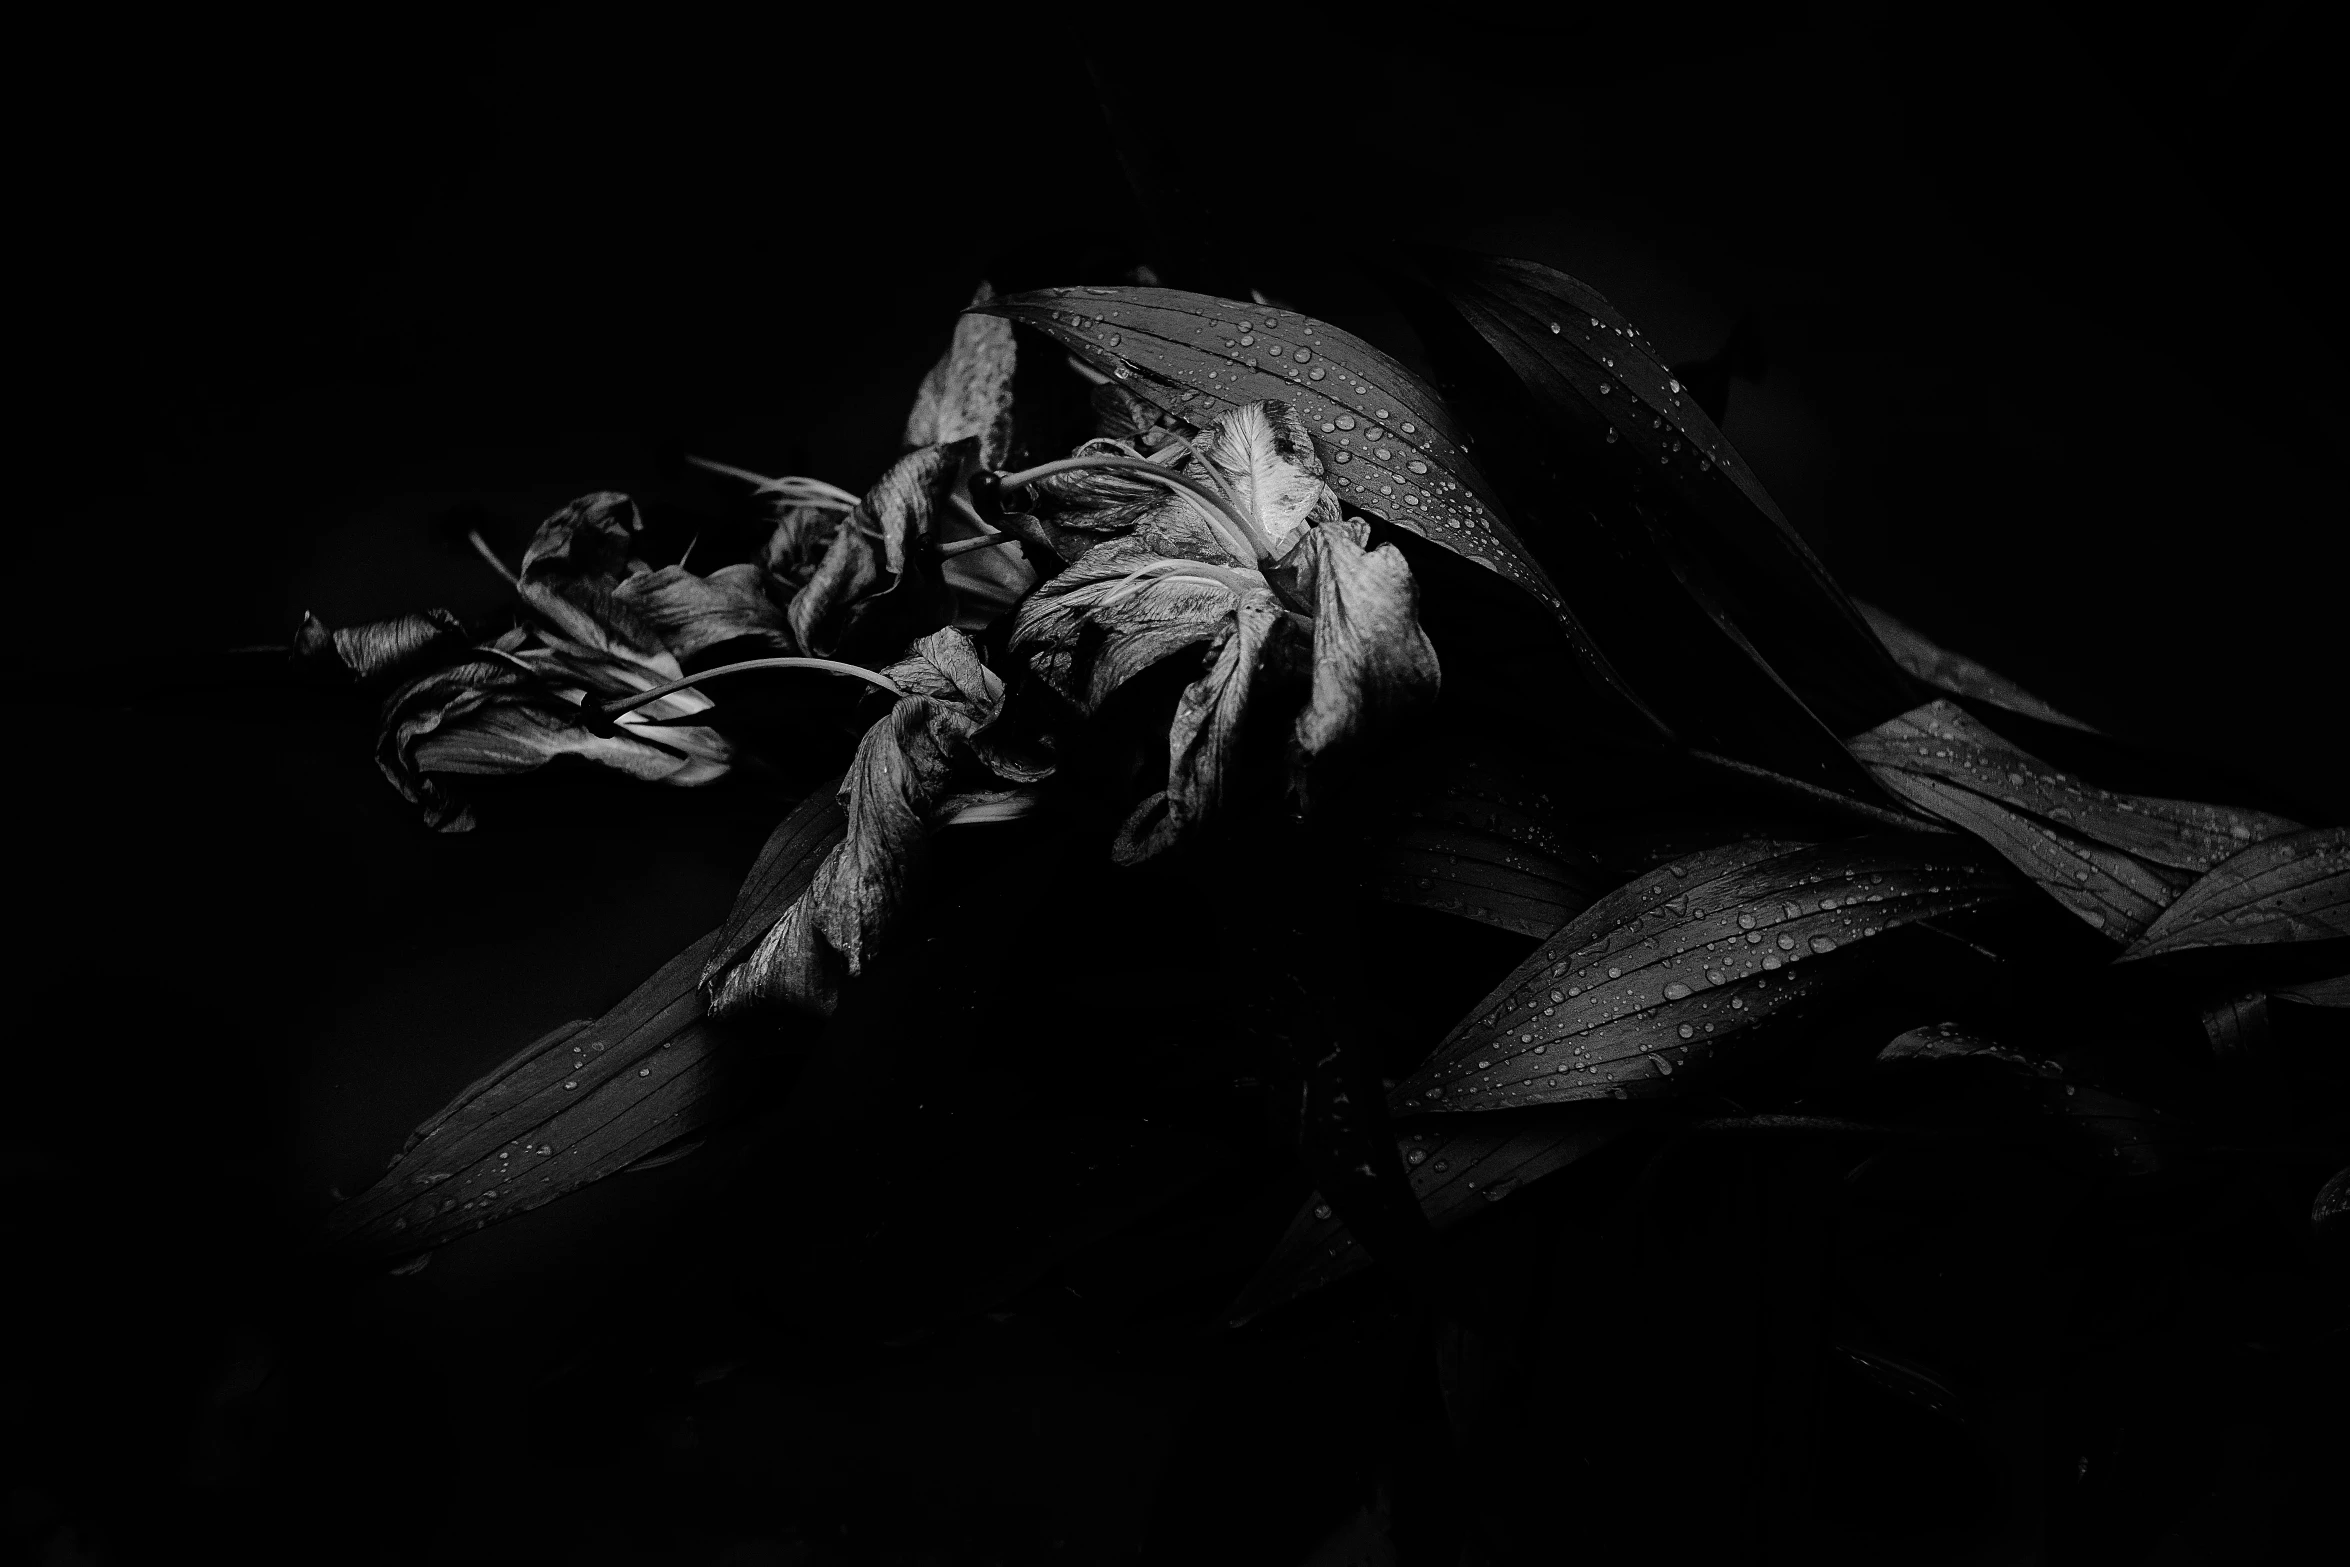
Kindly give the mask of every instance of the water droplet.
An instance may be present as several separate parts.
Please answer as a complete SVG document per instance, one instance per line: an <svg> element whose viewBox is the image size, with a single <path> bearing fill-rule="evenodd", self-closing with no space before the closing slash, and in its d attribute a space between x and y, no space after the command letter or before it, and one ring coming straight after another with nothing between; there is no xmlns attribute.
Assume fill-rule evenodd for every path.
<svg viewBox="0 0 2350 1567"><path fill-rule="evenodd" d="M1398 426L1404 434L1413 434L1417 433L1415 424L1409 421L1405 421Z"/></svg>
<svg viewBox="0 0 2350 1567"><path fill-rule="evenodd" d="M576 1079L572 1081L567 1081L562 1085L566 1090L575 1089L577 1085Z"/></svg>
<svg viewBox="0 0 2350 1567"><path fill-rule="evenodd" d="M1752 914L1742 914L1738 917L1737 924L1739 929L1750 931L1755 928L1756 922Z"/></svg>
<svg viewBox="0 0 2350 1567"><path fill-rule="evenodd" d="M1837 943L1830 937L1823 935L1815 935L1809 939L1809 945L1812 951L1819 954L1825 954L1836 950Z"/></svg>
<svg viewBox="0 0 2350 1567"><path fill-rule="evenodd" d="M1343 430L1353 430L1356 426L1356 420L1350 415L1341 414L1335 421L1338 427Z"/></svg>
<svg viewBox="0 0 2350 1567"><path fill-rule="evenodd" d="M1622 972L1620 968L1612 966L1607 969L1606 973L1608 978L1613 979L1620 978Z"/></svg>
<svg viewBox="0 0 2350 1567"><path fill-rule="evenodd" d="M1378 408L1374 410L1375 416L1379 419L1384 420L1389 417L1389 411L1385 408Z"/></svg>
<svg viewBox="0 0 2350 1567"><path fill-rule="evenodd" d="M1425 1162L1427 1155L1424 1149L1414 1148L1409 1151L1406 1162L1415 1167Z"/></svg>
<svg viewBox="0 0 2350 1567"><path fill-rule="evenodd" d="M1782 961L1775 953L1764 957L1759 965L1766 970L1776 970L1782 966Z"/></svg>
<svg viewBox="0 0 2350 1567"><path fill-rule="evenodd" d="M1692 993L1690 987L1684 983L1676 981L1666 985L1663 990L1664 997L1669 1000L1685 999Z"/></svg>
<svg viewBox="0 0 2350 1567"><path fill-rule="evenodd" d="M1608 444L1613 444L1617 443L1619 438L1616 430L1611 427L1606 432L1605 439Z"/></svg>
<svg viewBox="0 0 2350 1567"><path fill-rule="evenodd" d="M651 1068L641 1068L639 1072L639 1077L649 1077Z"/></svg>
<svg viewBox="0 0 2350 1567"><path fill-rule="evenodd" d="M1238 341L1239 346L1252 346L1255 340L1252 334L1244 333L1239 336Z"/></svg>
<svg viewBox="0 0 2350 1567"><path fill-rule="evenodd" d="M1308 379L1314 381L1319 381L1325 378L1325 371L1317 365L1309 371Z"/></svg>
<svg viewBox="0 0 2350 1567"><path fill-rule="evenodd" d="M1326 1203L1316 1205L1313 1211L1316 1220L1326 1220L1331 1217L1333 1211L1330 1205Z"/></svg>
<svg viewBox="0 0 2350 1567"><path fill-rule="evenodd" d="M1312 357L1311 350L1302 347L1295 350L1293 356L1295 360L1302 363L1309 361Z"/></svg>
<svg viewBox="0 0 2350 1567"><path fill-rule="evenodd" d="M1446 1172L1449 1168L1449 1161L1443 1160L1437 1160L1433 1166L1434 1170L1439 1173Z"/></svg>
<svg viewBox="0 0 2350 1567"><path fill-rule="evenodd" d="M1792 936L1782 935L1777 940L1776 944L1782 951L1793 950L1795 942Z"/></svg>
<svg viewBox="0 0 2350 1567"><path fill-rule="evenodd" d="M1336 453L1335 460L1341 464L1351 462L1351 453L1345 450L1341 450Z"/></svg>
<svg viewBox="0 0 2350 1567"><path fill-rule="evenodd" d="M1113 332L1105 335L1103 341L1110 347L1121 346L1122 338L1120 334Z"/></svg>
<svg viewBox="0 0 2350 1567"><path fill-rule="evenodd" d="M1562 333L1561 323L1552 320L1549 324L1549 330L1555 335Z"/></svg>
<svg viewBox="0 0 2350 1567"><path fill-rule="evenodd" d="M1407 469L1416 474L1425 474L1428 470L1428 466L1423 462L1414 460L1407 463Z"/></svg>
<svg viewBox="0 0 2350 1567"><path fill-rule="evenodd" d="M1695 1033L1694 1025L1684 1023L1680 1025L1677 1031L1679 1037L1685 1040L1693 1038Z"/></svg>
<svg viewBox="0 0 2350 1567"><path fill-rule="evenodd" d="M1604 396L1612 394L1612 384L1604 381L1598 384L1599 394Z"/></svg>
<svg viewBox="0 0 2350 1567"><path fill-rule="evenodd" d="M1668 382L1671 392L1677 394L1681 392L1682 388L1676 378Z"/></svg>

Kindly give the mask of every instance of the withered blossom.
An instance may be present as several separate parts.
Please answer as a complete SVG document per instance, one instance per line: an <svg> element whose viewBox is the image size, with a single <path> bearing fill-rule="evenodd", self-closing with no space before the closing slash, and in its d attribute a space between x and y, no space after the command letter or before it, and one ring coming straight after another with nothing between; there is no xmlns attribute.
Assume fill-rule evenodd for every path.
<svg viewBox="0 0 2350 1567"><path fill-rule="evenodd" d="M1059 544L1098 538L1028 598L1015 625L1012 644L1038 676L1087 716L1141 671L1174 654L1199 647L1206 666L1183 694L1171 727L1167 786L1135 808L1112 851L1122 863L1150 859L1178 842L1191 824L1212 814L1228 785L1229 762L1269 651L1284 637L1301 643L1311 691L1291 730L1290 788L1302 797L1315 762L1432 699L1440 683L1437 656L1417 621L1417 588L1403 555L1391 544L1371 548L1368 524L1344 516L1310 438L1288 404L1267 400L1230 409L1194 438L1172 437L1149 451L1112 436L1087 441L1068 465L1046 464L1030 482L1059 505L1048 521Z"/></svg>

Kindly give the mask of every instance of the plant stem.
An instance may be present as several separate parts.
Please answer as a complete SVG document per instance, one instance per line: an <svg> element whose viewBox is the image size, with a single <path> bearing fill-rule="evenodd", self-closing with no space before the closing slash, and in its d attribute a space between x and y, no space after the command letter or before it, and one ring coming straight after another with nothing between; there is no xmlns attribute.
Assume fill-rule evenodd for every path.
<svg viewBox="0 0 2350 1567"><path fill-rule="evenodd" d="M703 683L713 678L764 669L797 668L815 669L865 680L900 698L906 693L880 672L836 660L804 657L773 657L740 662L702 671L607 704L594 704L593 712L606 723L662 697Z"/></svg>

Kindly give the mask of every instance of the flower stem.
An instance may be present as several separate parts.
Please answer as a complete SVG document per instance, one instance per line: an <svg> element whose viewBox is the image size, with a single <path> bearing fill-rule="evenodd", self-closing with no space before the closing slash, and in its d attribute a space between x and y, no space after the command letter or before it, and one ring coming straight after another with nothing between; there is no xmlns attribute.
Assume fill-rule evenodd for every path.
<svg viewBox="0 0 2350 1567"><path fill-rule="evenodd" d="M1214 517L1229 523L1234 537L1227 540L1228 546L1237 544L1234 554L1257 563L1262 572L1273 569L1273 546L1244 512L1197 480L1145 459L1097 453L1056 460L1016 473L1002 475L999 482L1004 489L1017 488L1063 472L1094 470L1129 472L1186 493L1210 507Z"/></svg>
<svg viewBox="0 0 2350 1567"><path fill-rule="evenodd" d="M961 540L940 546L938 552L941 557L953 557L981 549L1019 543L1019 535L1009 532L998 532L983 536Z"/></svg>
<svg viewBox="0 0 2350 1567"><path fill-rule="evenodd" d="M879 672L837 660L802 657L775 657L743 661L706 670L641 691L607 704L584 704L592 719L608 724L621 716L665 696L719 677L757 670L789 668L815 669L865 680L899 698L906 694L897 684Z"/></svg>
<svg viewBox="0 0 2350 1567"><path fill-rule="evenodd" d="M742 468L689 454L683 459L691 465L750 483L761 490L779 493L795 503L838 509L852 509L861 502L859 497L825 481L803 476L768 477Z"/></svg>

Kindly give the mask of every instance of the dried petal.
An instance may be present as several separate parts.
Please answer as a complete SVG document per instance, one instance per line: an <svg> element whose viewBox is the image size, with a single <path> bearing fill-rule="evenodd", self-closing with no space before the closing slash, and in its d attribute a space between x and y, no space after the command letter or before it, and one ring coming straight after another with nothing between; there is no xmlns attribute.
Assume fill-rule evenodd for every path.
<svg viewBox="0 0 2350 1567"><path fill-rule="evenodd" d="M1164 658L1212 639L1245 593L1264 590L1255 571L1161 555L1139 539L1108 540L1037 589L1023 605L1011 646L1054 689L1088 715L1127 681Z"/></svg>
<svg viewBox="0 0 2350 1567"><path fill-rule="evenodd" d="M409 682L388 699L377 749L379 766L402 796L423 809L428 826L457 832L475 825L470 811L433 776L449 774L504 774L532 771L561 756L576 756L639 778L684 786L706 783L726 772L732 748L713 730L662 726L656 717L629 714L621 736L593 735L563 706L564 696L505 661L475 658ZM676 694L707 707L707 700L686 692Z"/></svg>
<svg viewBox="0 0 2350 1567"><path fill-rule="evenodd" d="M571 501L541 524L523 558L517 589L526 603L572 643L609 655L640 657L658 652L663 646L656 631L636 607L615 600L622 582L646 569L630 552L642 524L634 503L622 493L600 492Z"/></svg>
<svg viewBox="0 0 2350 1567"><path fill-rule="evenodd" d="M409 672L436 654L452 651L469 640L456 616L445 608L427 611L330 631L315 615L306 614L292 647L296 657L309 662L332 658L359 679Z"/></svg>
<svg viewBox="0 0 2350 1567"><path fill-rule="evenodd" d="M991 468L1000 467L1008 454L1012 435L1013 381L1017 349L1012 324L1004 318L967 313L958 317L949 348L920 384L904 433L904 444L910 448L945 445L976 437L980 462ZM994 300L992 288L983 281L970 302L974 307Z"/></svg>
<svg viewBox="0 0 2350 1567"><path fill-rule="evenodd" d="M1170 727L1169 786L1140 805L1121 827L1111 850L1119 864L1135 864L1171 848L1192 824L1214 812L1222 797L1231 756L1265 646L1284 611L1268 590L1257 588L1244 593L1217 632L1208 669L1186 689Z"/></svg>
<svg viewBox="0 0 2350 1567"><path fill-rule="evenodd" d="M1437 653L1417 622L1417 589L1407 561L1392 544L1367 551L1369 528L1361 522L1342 521L1318 526L1306 539L1301 575L1314 586L1315 605L1313 694L1294 731L1295 760L1299 767L1348 742L1385 728L1403 715L1434 700L1440 686Z"/></svg>
<svg viewBox="0 0 2350 1567"><path fill-rule="evenodd" d="M762 563L789 598L813 578L828 553L846 514L837 507L786 501L777 507L775 525L762 553Z"/></svg>
<svg viewBox="0 0 2350 1567"><path fill-rule="evenodd" d="M946 617L923 612L939 607L919 602L919 547L933 537L937 517L959 477L968 448L958 444L923 448L905 455L881 478L835 532L822 564L791 602L786 617L801 648L817 656L834 656L853 632L875 616L878 600L899 596L908 618L934 626Z"/></svg>
<svg viewBox="0 0 2350 1567"><path fill-rule="evenodd" d="M705 578L692 575L676 565L629 578L618 587L613 598L649 626L669 653L682 660L724 643L751 640L784 655L796 650L782 611L767 594L763 568L747 563L724 567Z"/></svg>

